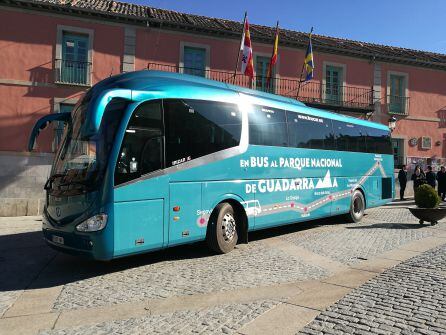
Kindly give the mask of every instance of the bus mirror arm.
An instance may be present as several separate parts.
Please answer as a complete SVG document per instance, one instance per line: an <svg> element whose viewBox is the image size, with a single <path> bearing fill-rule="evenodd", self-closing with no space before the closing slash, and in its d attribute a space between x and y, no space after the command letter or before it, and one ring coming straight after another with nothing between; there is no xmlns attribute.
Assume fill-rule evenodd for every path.
<svg viewBox="0 0 446 335"><path fill-rule="evenodd" d="M69 121L71 116L71 112L66 112L62 113L59 113L49 114L39 119L35 124L32 130L29 138L28 147L28 151L31 151L30 152L34 150L36 146L36 140L42 130L46 128L51 122L56 121L60 121L66 123L70 122Z"/></svg>

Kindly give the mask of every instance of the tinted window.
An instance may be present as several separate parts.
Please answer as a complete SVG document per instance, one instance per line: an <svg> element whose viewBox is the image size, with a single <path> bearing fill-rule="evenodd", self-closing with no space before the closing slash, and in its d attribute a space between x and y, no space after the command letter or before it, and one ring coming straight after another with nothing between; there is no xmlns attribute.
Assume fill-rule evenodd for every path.
<svg viewBox="0 0 446 335"><path fill-rule="evenodd" d="M388 154L393 154L391 141L390 136L390 132L385 130L368 127L367 130L367 151L371 153Z"/></svg>
<svg viewBox="0 0 446 335"><path fill-rule="evenodd" d="M115 172L115 183L116 185L139 177L143 175L163 168L163 124L161 103L157 101L142 104L134 112L128 124L119 155Z"/></svg>
<svg viewBox="0 0 446 335"><path fill-rule="evenodd" d="M366 152L366 137L367 133L365 127L359 125L338 121L333 120L333 129L335 133L336 142L337 146L337 150L343 151Z"/></svg>
<svg viewBox="0 0 446 335"><path fill-rule="evenodd" d="M278 146L287 146L287 131L285 111L267 107L255 106L253 110L249 115L249 129L250 143L255 145Z"/></svg>
<svg viewBox="0 0 446 335"><path fill-rule="evenodd" d="M334 142L334 136L332 130L331 120L313 116L291 112L287 112L287 117L289 137L289 145L293 147L316 149L321 149L330 150L335 149Z"/></svg>
<svg viewBox="0 0 446 335"><path fill-rule="evenodd" d="M166 166L176 165L180 163L225 149L237 146L240 142L242 117L237 105L232 104L217 102L190 100L164 100L164 106L166 129Z"/></svg>

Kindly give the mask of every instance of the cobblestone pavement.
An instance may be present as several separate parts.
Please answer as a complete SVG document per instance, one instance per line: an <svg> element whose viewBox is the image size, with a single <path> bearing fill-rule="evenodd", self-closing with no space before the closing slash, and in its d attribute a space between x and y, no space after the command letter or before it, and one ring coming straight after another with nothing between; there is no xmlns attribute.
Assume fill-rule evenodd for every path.
<svg viewBox="0 0 446 335"><path fill-rule="evenodd" d="M446 255L446 244L433 250L424 253L386 271L378 277L373 279L347 295L318 316L315 320L302 330L300 334L440 334L446 334Z"/></svg>
<svg viewBox="0 0 446 335"><path fill-rule="evenodd" d="M243 304L231 304L195 311L182 311L119 321L108 322L89 326L76 327L74 328L42 332L40 335L74 335L78 334L89 335L134 334L231 334L244 325L278 304L278 301L270 301L266 300Z"/></svg>
<svg viewBox="0 0 446 335"><path fill-rule="evenodd" d="M321 278L327 275L327 271L319 267L304 263L301 259L289 256L279 250L266 248L260 241L256 241L233 251L229 254L161 262L97 276L66 285L54 305L54 309L61 309L98 306L122 302L144 300L150 298L165 298L180 295L191 295L195 294L230 290L304 280Z"/></svg>
<svg viewBox="0 0 446 335"><path fill-rule="evenodd" d="M371 220L376 220L382 222L399 224L404 223L418 223L418 219L413 216L410 211L404 208L398 208L398 209L386 207L381 207L368 210L364 221Z"/></svg>
<svg viewBox="0 0 446 335"><path fill-rule="evenodd" d="M313 234L290 234L283 236L283 239L302 247L315 253L323 255L348 265L352 265L359 262L380 254L386 251L394 249L409 242L430 236L433 234L432 230L427 230L420 226L384 223L369 223L369 216L378 217L375 212L367 217L362 224L346 225L345 229L333 231L323 231Z"/></svg>

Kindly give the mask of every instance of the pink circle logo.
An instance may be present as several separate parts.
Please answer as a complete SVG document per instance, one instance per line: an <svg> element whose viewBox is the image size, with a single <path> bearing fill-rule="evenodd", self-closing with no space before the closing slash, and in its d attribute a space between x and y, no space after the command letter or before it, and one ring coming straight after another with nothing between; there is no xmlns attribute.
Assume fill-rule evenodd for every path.
<svg viewBox="0 0 446 335"><path fill-rule="evenodd" d="M200 216L197 220L197 225L200 227L205 227L207 224L207 218L206 218L202 216Z"/></svg>

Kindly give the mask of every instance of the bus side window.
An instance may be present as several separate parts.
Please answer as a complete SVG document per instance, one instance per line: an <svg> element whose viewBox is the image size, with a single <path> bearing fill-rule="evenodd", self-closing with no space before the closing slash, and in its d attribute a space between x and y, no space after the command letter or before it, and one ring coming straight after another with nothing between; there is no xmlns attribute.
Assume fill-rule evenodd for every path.
<svg viewBox="0 0 446 335"><path fill-rule="evenodd" d="M291 147L306 148L312 149L335 150L334 137L331 120L318 117L313 117L293 112L287 111L287 120L289 136L289 143Z"/></svg>
<svg viewBox="0 0 446 335"><path fill-rule="evenodd" d="M138 106L135 110L128 123L120 151L115 172L115 185L117 185L140 177L140 176L163 168L163 150L162 146L163 140L163 125L161 103L158 101L151 101Z"/></svg>
<svg viewBox="0 0 446 335"><path fill-rule="evenodd" d="M338 121L333 120L333 126L336 138L337 150L341 151L362 152L367 152L366 147L366 141L367 133L365 127L354 124Z"/></svg>
<svg viewBox="0 0 446 335"><path fill-rule="evenodd" d="M201 100L177 99L165 99L163 105L165 114L166 134L166 167L172 166L197 158L239 145L241 134L242 121L241 114L237 105L228 103Z"/></svg>
<svg viewBox="0 0 446 335"><path fill-rule="evenodd" d="M254 106L253 110L249 114L249 143L254 145L275 146L288 146L288 140L286 120L285 111L268 107Z"/></svg>
<svg viewBox="0 0 446 335"><path fill-rule="evenodd" d="M390 135L389 131L385 131L385 130L368 127L367 130L367 152L371 153L384 154L393 154L393 151L390 139Z"/></svg>

